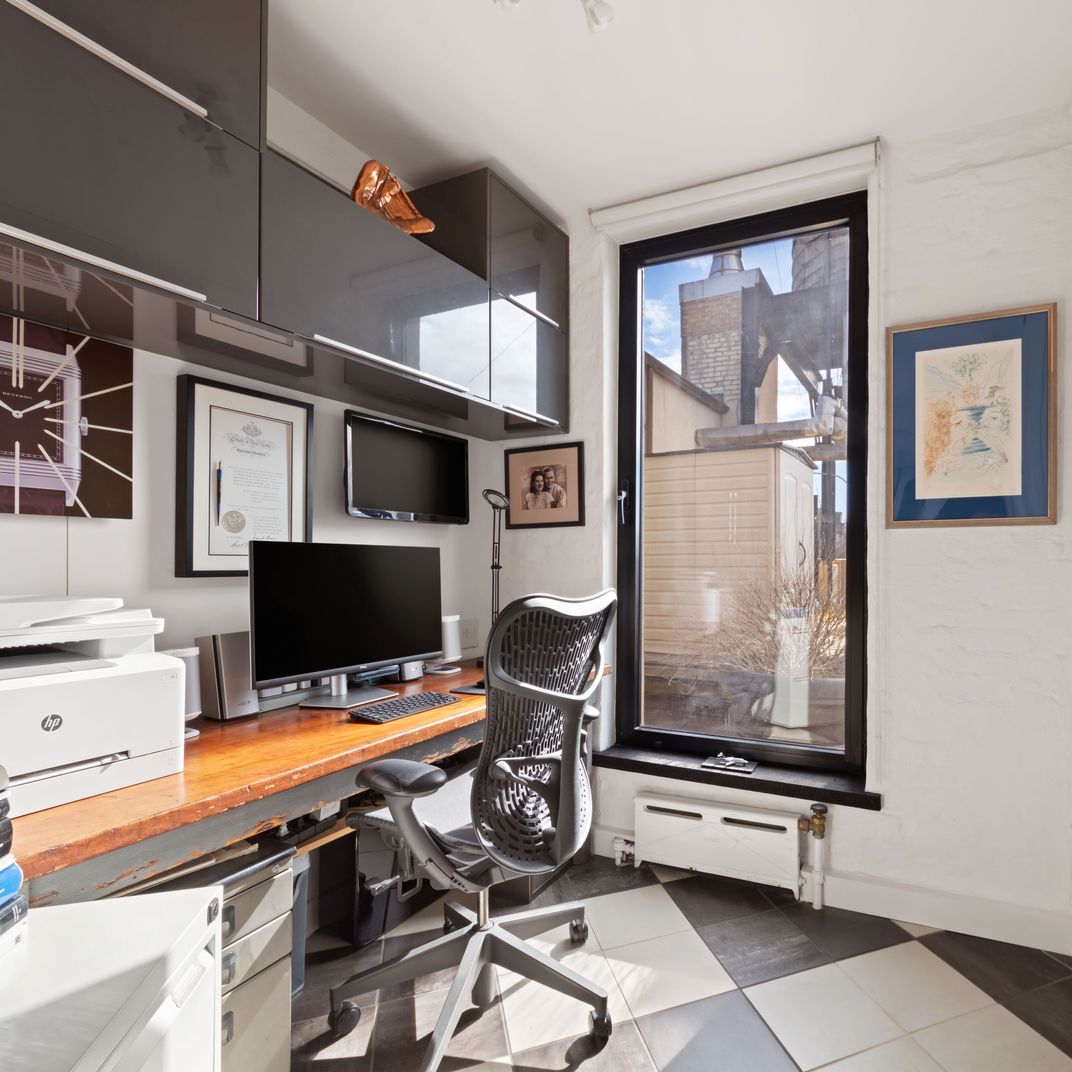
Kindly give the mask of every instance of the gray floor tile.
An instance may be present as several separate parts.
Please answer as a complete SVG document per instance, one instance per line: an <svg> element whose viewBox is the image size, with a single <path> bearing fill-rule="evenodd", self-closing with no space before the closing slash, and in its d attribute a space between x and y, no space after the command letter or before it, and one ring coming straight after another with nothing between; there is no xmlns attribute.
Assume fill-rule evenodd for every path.
<svg viewBox="0 0 1072 1072"><path fill-rule="evenodd" d="M306 960L305 985L292 1004L292 1018L297 1021L318 1016L327 1012L329 998L328 993L329 989L356 973L378 965L381 957L381 941L376 941L358 950L350 948L334 949L308 956ZM352 999L363 1008L376 1003L377 991Z"/></svg>
<svg viewBox="0 0 1072 1072"><path fill-rule="evenodd" d="M563 1040L513 1055L514 1072L561 1072L565 1070L582 1070L586 1072L656 1072L656 1067L635 1023L629 1020L614 1025L612 1036L605 1044L596 1042L587 1036Z"/></svg>
<svg viewBox="0 0 1072 1072"><path fill-rule="evenodd" d="M782 908L783 914L792 922L824 953L832 960L844 959L911 940L911 936L896 924L887 919L829 907L817 910L809 903L799 903Z"/></svg>
<svg viewBox="0 0 1072 1072"><path fill-rule="evenodd" d="M1070 978L1012 998L1005 1003L1007 1008L1041 1035L1072 1058L1072 978Z"/></svg>
<svg viewBox="0 0 1072 1072"><path fill-rule="evenodd" d="M663 885L666 891L694 927L700 927L770 910L770 903L754 885L725 878L703 875Z"/></svg>
<svg viewBox="0 0 1072 1072"><path fill-rule="evenodd" d="M761 885L757 887L766 898L776 907L784 907L794 905L799 903L797 895L791 890L781 887Z"/></svg>
<svg viewBox="0 0 1072 1072"><path fill-rule="evenodd" d="M1072 969L1053 957L1041 951L953 932L941 932L920 938L921 943L956 969L997 1001L1004 1002L1017 995L1072 976Z"/></svg>
<svg viewBox="0 0 1072 1072"><path fill-rule="evenodd" d="M384 1003L378 1006L371 1046L374 1057L374 1072L409 1072L418 1067L426 1049L442 1005L443 994L418 994L415 998ZM508 1046L500 1003L496 1003L483 1010L472 1008L463 1013L440 1067L441 1072L454 1072L498 1058L508 1053Z"/></svg>
<svg viewBox="0 0 1072 1072"><path fill-rule="evenodd" d="M698 933L739 987L748 986L829 963L830 958L811 942L803 932L781 912L771 909L758 914L706 926L699 928Z"/></svg>
<svg viewBox="0 0 1072 1072"><path fill-rule="evenodd" d="M420 977L413 981L394 985L380 989L379 1002L389 1002L412 996L416 993L428 993L449 988L456 972L456 966L442 971ZM384 962L417 948L442 936L442 930L426 931L386 938L382 940ZM459 946L459 960L461 955L461 950Z"/></svg>
<svg viewBox="0 0 1072 1072"><path fill-rule="evenodd" d="M1054 958L1067 967L1072 971L1072 955L1062 954L1061 953L1049 952L1048 955Z"/></svg>
<svg viewBox="0 0 1072 1072"><path fill-rule="evenodd" d="M797 1072L798 1068L745 997L738 990L639 1018L637 1024L660 1072Z"/></svg>
<svg viewBox="0 0 1072 1072"><path fill-rule="evenodd" d="M570 891L569 899L581 900L605 894L657 884L658 880L651 868L643 864L639 867L628 866L617 867L612 859L592 855L587 863L571 867L559 881L559 885L565 884Z"/></svg>

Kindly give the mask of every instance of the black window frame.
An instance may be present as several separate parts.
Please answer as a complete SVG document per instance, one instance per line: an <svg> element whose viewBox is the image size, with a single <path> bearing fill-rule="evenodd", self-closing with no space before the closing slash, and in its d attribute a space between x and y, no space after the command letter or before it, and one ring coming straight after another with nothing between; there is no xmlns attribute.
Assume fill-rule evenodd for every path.
<svg viewBox="0 0 1072 1072"><path fill-rule="evenodd" d="M869 314L867 192L860 191L621 245L619 268L619 353L617 581L619 600L615 673L617 743L643 749L713 755L720 751L768 763L836 771L863 771L866 757L867 509ZM641 281L641 269L670 260L837 226L849 227L848 326L848 405L846 531L846 641L845 750L816 746L695 733L641 725L642 605L641 547L642 543L644 437Z"/></svg>

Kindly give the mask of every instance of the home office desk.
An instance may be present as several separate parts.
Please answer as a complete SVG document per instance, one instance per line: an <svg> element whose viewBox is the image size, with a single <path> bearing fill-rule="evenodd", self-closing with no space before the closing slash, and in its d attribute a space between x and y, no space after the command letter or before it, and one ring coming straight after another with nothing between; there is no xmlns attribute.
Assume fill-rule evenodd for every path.
<svg viewBox="0 0 1072 1072"><path fill-rule="evenodd" d="M483 741L484 696L462 696L459 702L380 726L351 722L346 711L284 708L234 722L196 721L202 735L186 742L184 772L14 819L16 856L29 882L29 898L33 906L92 900L120 890L251 835L264 832L307 812L354 794L356 769L383 755L432 763ZM459 675L426 677L403 685L385 685L400 695L448 690L478 681L483 672L467 665Z"/></svg>

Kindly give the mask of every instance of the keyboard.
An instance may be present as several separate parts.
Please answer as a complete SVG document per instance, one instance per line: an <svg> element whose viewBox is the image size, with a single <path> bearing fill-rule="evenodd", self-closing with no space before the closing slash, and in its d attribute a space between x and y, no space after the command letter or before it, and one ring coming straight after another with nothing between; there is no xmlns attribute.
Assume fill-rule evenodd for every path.
<svg viewBox="0 0 1072 1072"><path fill-rule="evenodd" d="M389 700L366 705L350 710L349 717L351 721L381 724L397 719L458 702L460 697L438 692L427 692L408 696L402 696Z"/></svg>

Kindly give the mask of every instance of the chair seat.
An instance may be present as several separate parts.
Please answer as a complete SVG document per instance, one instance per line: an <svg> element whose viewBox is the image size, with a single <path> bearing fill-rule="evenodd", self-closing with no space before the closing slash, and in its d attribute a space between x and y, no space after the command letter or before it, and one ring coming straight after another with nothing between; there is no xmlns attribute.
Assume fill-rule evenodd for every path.
<svg viewBox="0 0 1072 1072"><path fill-rule="evenodd" d="M476 762L462 769L434 794L414 799L413 809L416 816L445 848L480 855L484 855L473 826L470 800ZM362 824L399 836L399 831L391 816L389 809L385 806L362 814L361 819Z"/></svg>

